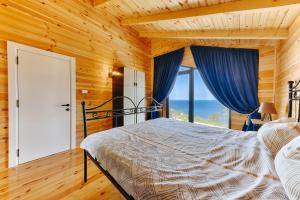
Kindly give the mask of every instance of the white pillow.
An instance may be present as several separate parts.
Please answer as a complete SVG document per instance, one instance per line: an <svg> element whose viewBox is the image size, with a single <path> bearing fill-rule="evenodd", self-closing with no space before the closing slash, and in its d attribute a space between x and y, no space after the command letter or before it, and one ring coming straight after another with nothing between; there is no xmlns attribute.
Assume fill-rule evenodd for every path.
<svg viewBox="0 0 300 200"><path fill-rule="evenodd" d="M288 196L291 200L299 200L300 198L300 138L299 136L295 138L291 141L291 142L284 146L278 153L275 158L275 168L281 182Z"/></svg>
<svg viewBox="0 0 300 200"><path fill-rule="evenodd" d="M275 157L277 153L282 147L288 143L293 139L298 136L300 136L300 124L296 122L289 122L285 123L275 122L271 122L264 124L258 131L257 135L258 139L269 151L272 155L274 157Z"/></svg>

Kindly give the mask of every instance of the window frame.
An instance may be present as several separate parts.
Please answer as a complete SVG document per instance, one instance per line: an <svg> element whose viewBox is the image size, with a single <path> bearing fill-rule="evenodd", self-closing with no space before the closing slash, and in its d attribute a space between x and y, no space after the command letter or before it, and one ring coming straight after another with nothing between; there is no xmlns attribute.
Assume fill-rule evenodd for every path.
<svg viewBox="0 0 300 200"><path fill-rule="evenodd" d="M194 89L195 85L194 78L194 71L198 69L182 65L179 67L184 67L188 69L180 71L177 74L177 76L184 75L188 75L189 83L189 109L188 116L189 122L194 123L194 100L195 102L194 95ZM169 110L169 95L166 100L166 116L168 119L170 115ZM231 128L231 123L232 119L230 118L232 117L231 114L232 114L231 109L228 109L229 118L228 121L228 128Z"/></svg>

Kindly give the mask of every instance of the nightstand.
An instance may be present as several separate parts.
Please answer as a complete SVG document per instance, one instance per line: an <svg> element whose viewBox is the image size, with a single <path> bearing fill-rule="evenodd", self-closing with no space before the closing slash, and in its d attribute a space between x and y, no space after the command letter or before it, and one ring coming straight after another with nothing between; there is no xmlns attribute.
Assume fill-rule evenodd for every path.
<svg viewBox="0 0 300 200"><path fill-rule="evenodd" d="M263 121L260 119L251 119L251 121L255 127L256 131L257 130L263 125L266 123L271 122L269 121Z"/></svg>

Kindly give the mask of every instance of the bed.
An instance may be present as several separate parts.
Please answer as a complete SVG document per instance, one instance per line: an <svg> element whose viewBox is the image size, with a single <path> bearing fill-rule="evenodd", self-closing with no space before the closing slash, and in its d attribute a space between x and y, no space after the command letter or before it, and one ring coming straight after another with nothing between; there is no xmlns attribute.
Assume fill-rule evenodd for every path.
<svg viewBox="0 0 300 200"><path fill-rule="evenodd" d="M284 189L277 175L274 165L274 159L256 138L257 132L244 132L223 128L185 122L164 118L159 118L127 126L119 127L86 136L80 146L84 150L85 160L85 182L87 178L86 160L88 156L111 181L123 195L127 199L176 199L180 200L189 199L288 199ZM120 116L124 114L156 111L163 109L157 105L141 109L136 106L128 112L118 111L116 115ZM106 113L103 117L86 109L83 102L84 123L88 118L84 114L91 114L95 118L111 117L115 115ZM291 95L290 101L297 100L296 95ZM289 117L293 106L289 102ZM85 122L85 133L87 129ZM290 93L294 90L290 88Z"/></svg>

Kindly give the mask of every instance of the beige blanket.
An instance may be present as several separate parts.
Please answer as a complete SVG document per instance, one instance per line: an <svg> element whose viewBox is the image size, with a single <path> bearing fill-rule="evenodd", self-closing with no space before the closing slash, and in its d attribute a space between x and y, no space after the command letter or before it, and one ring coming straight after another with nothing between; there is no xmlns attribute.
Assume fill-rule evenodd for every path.
<svg viewBox="0 0 300 200"><path fill-rule="evenodd" d="M101 166L109 172L126 191L136 199L166 199L170 200L219 199L288 199L274 169L274 162L272 158L259 142L256 137L256 132L243 132L196 124L161 118L137 124L113 129L90 135L81 143L81 147L87 150L91 155L97 159Z"/></svg>

